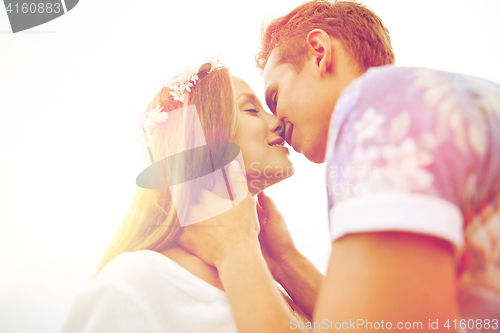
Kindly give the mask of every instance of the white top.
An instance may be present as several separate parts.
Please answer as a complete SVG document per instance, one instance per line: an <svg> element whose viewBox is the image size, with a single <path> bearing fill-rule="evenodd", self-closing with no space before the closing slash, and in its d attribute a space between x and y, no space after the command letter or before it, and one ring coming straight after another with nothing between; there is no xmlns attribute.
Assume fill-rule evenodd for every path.
<svg viewBox="0 0 500 333"><path fill-rule="evenodd" d="M154 333L158 332L187 333L212 332L216 333L237 332L230 305L226 293L195 276L164 255L150 250L143 250L135 252L122 253L106 265L101 272L73 302L63 327L62 333L76 332L131 333Z"/></svg>

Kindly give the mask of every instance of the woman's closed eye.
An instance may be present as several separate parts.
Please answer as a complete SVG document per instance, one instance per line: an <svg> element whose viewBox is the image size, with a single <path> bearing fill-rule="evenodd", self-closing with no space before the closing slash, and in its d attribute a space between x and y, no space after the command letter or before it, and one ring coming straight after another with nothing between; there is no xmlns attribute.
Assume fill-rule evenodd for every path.
<svg viewBox="0 0 500 333"><path fill-rule="evenodd" d="M255 109L246 109L243 111L253 113L256 115L260 112L259 110Z"/></svg>

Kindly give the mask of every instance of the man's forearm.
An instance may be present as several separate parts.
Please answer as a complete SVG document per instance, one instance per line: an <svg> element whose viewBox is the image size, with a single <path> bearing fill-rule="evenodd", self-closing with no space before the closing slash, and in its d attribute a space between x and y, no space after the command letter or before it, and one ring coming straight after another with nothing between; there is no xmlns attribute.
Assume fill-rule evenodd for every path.
<svg viewBox="0 0 500 333"><path fill-rule="evenodd" d="M234 251L221 263L217 265L219 276L230 301L238 332L263 332L261 333L292 332L290 325L293 315L289 310L284 299L276 286L258 246L242 246Z"/></svg>
<svg viewBox="0 0 500 333"><path fill-rule="evenodd" d="M312 318L314 308L321 284L325 276L304 256L297 251L297 255L281 265L276 269L275 276L276 279L283 287L291 297L296 304L311 318Z"/></svg>

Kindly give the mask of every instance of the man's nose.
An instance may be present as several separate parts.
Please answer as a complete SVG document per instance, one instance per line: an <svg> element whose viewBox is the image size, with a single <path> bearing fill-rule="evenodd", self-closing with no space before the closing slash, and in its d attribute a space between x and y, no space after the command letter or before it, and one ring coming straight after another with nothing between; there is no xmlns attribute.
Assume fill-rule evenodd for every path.
<svg viewBox="0 0 500 333"><path fill-rule="evenodd" d="M285 131L285 124L280 119L276 119L277 121L277 123L273 124L273 129L270 129L275 133L276 133L280 136L284 135Z"/></svg>

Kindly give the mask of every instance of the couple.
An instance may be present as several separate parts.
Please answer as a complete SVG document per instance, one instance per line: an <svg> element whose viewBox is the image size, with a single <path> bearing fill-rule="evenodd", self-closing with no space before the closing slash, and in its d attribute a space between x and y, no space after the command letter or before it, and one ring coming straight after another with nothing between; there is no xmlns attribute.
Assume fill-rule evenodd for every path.
<svg viewBox="0 0 500 333"><path fill-rule="evenodd" d="M73 302L63 332L282 332L297 331L399 329L470 332L499 330L500 309L500 86L481 79L420 68L396 68L388 32L374 13L355 2L311 1L268 24L256 62L263 71L266 102L274 116L266 113L250 87L222 66L205 65L187 75L181 84L162 88L147 109L159 119L187 105L195 105L207 142L234 142L240 147L243 159L227 168L224 181L199 182L199 190L185 194L184 201L194 203L189 214L201 216L217 206L237 203L233 208L204 221L181 228L173 191L138 188L124 220L89 287ZM314 163L327 162L327 192L332 250L326 278L297 250L278 209L261 190L292 175L293 171L282 138ZM163 118L151 128L150 147L155 154L165 149L165 141L175 140L175 130L162 125ZM229 184L236 196L224 199L225 183Z"/></svg>

